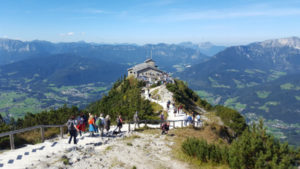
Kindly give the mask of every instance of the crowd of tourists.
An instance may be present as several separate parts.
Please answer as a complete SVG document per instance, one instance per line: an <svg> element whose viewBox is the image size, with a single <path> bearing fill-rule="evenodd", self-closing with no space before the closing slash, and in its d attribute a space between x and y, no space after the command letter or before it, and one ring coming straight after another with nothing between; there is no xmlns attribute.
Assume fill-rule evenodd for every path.
<svg viewBox="0 0 300 169"><path fill-rule="evenodd" d="M109 135L111 124L111 119L109 115L104 116L102 113L99 116L90 114L89 112L89 116L88 118L85 114L81 113L78 117L72 116L69 119L67 123L68 131L70 135L69 141L68 143L70 144L73 138L75 144L77 144L76 139L76 138L78 134L82 137L82 133L86 133L88 127L88 132L90 133L89 137L97 137L96 133L100 136ZM120 133L122 128L123 122L121 115L120 114L116 120L117 124L116 128L112 131L113 134Z"/></svg>
<svg viewBox="0 0 300 169"><path fill-rule="evenodd" d="M110 131L111 123L111 119L109 115L104 116L102 113L98 116L90 113L88 117L84 114L82 113L76 117L75 116L71 116L68 121L67 123L68 131L70 135L70 137L68 143L70 144L73 138L75 144L77 144L76 136L77 137L78 133L81 137L83 132L84 133L89 132L89 136L92 137L101 136L101 137L105 136L109 136L110 133L115 134L121 133L121 131L123 124L123 120L120 114L116 119L116 127L111 133ZM200 124L200 114L198 114L194 112L189 115L183 112L182 110L182 106L179 106L177 109L173 103L174 110L175 112L175 110L184 114L184 122L185 126L187 126L191 124L196 124ZM162 134L168 134L168 133L170 126L170 122L166 121L164 113L162 112L160 116L161 123L160 127L162 131L161 135ZM133 117L134 125L134 129L139 128L139 113L140 112L136 111ZM172 102L168 102L167 106L168 110Z"/></svg>

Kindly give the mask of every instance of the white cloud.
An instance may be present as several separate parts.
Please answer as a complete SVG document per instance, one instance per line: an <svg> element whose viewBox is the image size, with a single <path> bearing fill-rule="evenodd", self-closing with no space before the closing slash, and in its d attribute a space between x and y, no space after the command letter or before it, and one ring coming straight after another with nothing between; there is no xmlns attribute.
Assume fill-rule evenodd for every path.
<svg viewBox="0 0 300 169"><path fill-rule="evenodd" d="M69 32L68 31L67 36L73 36L74 34L74 32Z"/></svg>
<svg viewBox="0 0 300 169"><path fill-rule="evenodd" d="M61 33L60 36L74 36L76 34L73 32L69 32L65 33Z"/></svg>

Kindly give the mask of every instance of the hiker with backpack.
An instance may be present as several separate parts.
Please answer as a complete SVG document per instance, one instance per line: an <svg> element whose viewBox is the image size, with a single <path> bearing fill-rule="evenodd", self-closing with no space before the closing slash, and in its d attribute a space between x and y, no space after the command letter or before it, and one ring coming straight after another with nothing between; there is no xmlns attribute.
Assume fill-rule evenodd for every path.
<svg viewBox="0 0 300 169"><path fill-rule="evenodd" d="M94 137L95 135L94 136L95 129L95 125L94 116L92 115L91 114L88 121L89 124L89 128L90 136Z"/></svg>
<svg viewBox="0 0 300 169"><path fill-rule="evenodd" d="M138 111L136 111L133 118L134 122L135 126L134 124L134 129L136 129L136 125L137 125L139 129L139 122Z"/></svg>
<svg viewBox="0 0 300 169"><path fill-rule="evenodd" d="M118 133L122 132L121 131L123 121L121 117L121 115L119 115L119 116L116 121L117 121L117 126L115 130L114 129L114 133L118 128Z"/></svg>
<svg viewBox="0 0 300 169"><path fill-rule="evenodd" d="M96 123L99 118L99 117L96 116L98 115L94 115L94 119L95 125L94 124L95 132L95 133L99 133L98 126Z"/></svg>
<svg viewBox="0 0 300 169"><path fill-rule="evenodd" d="M103 133L105 124L105 120L102 113L101 113L99 117L96 122L96 126L100 129L101 138L103 135Z"/></svg>
<svg viewBox="0 0 300 169"><path fill-rule="evenodd" d="M76 140L78 128L76 127L76 123L75 116L71 116L68 121L67 123L68 131L70 135L70 137L68 143L70 144L72 140L73 137L74 140L74 144L77 144L77 140Z"/></svg>
<svg viewBox="0 0 300 169"><path fill-rule="evenodd" d="M105 119L105 128L107 132L107 135L110 129L110 123L111 125L110 117L108 114Z"/></svg>
<svg viewBox="0 0 300 169"><path fill-rule="evenodd" d="M164 122L161 126L162 134L161 132L162 136L164 134L168 134L170 123L171 122Z"/></svg>

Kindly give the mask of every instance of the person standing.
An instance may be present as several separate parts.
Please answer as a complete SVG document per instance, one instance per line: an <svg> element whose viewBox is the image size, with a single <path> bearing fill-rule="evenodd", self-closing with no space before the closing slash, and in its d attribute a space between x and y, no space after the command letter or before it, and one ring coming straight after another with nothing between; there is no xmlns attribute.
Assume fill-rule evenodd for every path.
<svg viewBox="0 0 300 169"><path fill-rule="evenodd" d="M201 123L201 118L199 112L196 117L197 122L197 126L199 126Z"/></svg>
<svg viewBox="0 0 300 169"><path fill-rule="evenodd" d="M105 125L105 120L102 113L101 113L98 120L99 120L98 124L99 130L100 128L101 138L103 135L103 133Z"/></svg>
<svg viewBox="0 0 300 169"><path fill-rule="evenodd" d="M105 128L107 132L107 135L110 129L110 123L111 125L110 117L108 114L105 119Z"/></svg>
<svg viewBox="0 0 300 169"><path fill-rule="evenodd" d="M78 128L77 129L76 124L75 117L73 116L71 116L68 121L67 123L68 131L70 135L70 137L68 143L70 144L72 140L73 137L74 140L74 144L77 144L77 140L76 139Z"/></svg>
<svg viewBox="0 0 300 169"><path fill-rule="evenodd" d="M82 136L82 132L86 131L85 130L85 127L83 115L82 113L78 116L77 121L77 126L76 127L78 128L80 136Z"/></svg>
<svg viewBox="0 0 300 169"><path fill-rule="evenodd" d="M170 123L171 122L164 122L161 127L162 131L161 135L162 134L163 135L164 134L168 134Z"/></svg>
<svg viewBox="0 0 300 169"><path fill-rule="evenodd" d="M95 135L94 136L95 128L95 123L93 115L90 115L88 122L89 124L89 128L90 136L94 137Z"/></svg>
<svg viewBox="0 0 300 169"><path fill-rule="evenodd" d="M95 133L99 133L98 126L97 124L96 126L96 123L99 118L99 116L98 118L96 114L95 113L94 118L95 126L94 124L95 132Z"/></svg>
<svg viewBox="0 0 300 169"><path fill-rule="evenodd" d="M192 114L192 122L193 126L195 126L194 123L195 125L196 112L193 111Z"/></svg>
<svg viewBox="0 0 300 169"><path fill-rule="evenodd" d="M119 116L116 121L117 121L117 126L115 130L114 130L115 132L118 128L118 133L122 132L121 131L123 121L121 117L121 115L119 115Z"/></svg>
<svg viewBox="0 0 300 169"><path fill-rule="evenodd" d="M139 129L139 122L138 111L136 111L134 115L134 120L135 126L134 124L134 129L136 129L136 125L137 125Z"/></svg>
<svg viewBox="0 0 300 169"><path fill-rule="evenodd" d="M164 117L164 113L162 112L161 112L160 118L163 123L165 119Z"/></svg>

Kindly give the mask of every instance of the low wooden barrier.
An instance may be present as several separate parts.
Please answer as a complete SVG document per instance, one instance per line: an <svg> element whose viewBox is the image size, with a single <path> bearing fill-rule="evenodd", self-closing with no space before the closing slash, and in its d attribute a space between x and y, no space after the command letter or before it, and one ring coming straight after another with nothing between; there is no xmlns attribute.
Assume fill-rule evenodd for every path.
<svg viewBox="0 0 300 169"><path fill-rule="evenodd" d="M34 130L36 129L40 129L41 137L41 141L44 142L45 138L45 128L54 128L59 127L60 129L60 137L63 138L64 128L66 125L64 124L62 125L39 125L31 127L20 129L3 133L0 133L0 138L2 137L9 136L10 140L10 146L12 150L15 149L14 139L14 135L16 134ZM173 121L173 127L175 130L176 126L176 122L181 122L181 128L185 127L184 126L183 124L185 120L168 120L164 121L158 120L141 120L137 122L130 121L132 122L127 122L128 126L128 132L132 131L131 130L131 124L145 124L145 126L146 128L148 124L158 124L161 126L162 123L165 122L170 122L170 125ZM193 124L194 128L196 123L198 127L198 122L195 122L194 120Z"/></svg>
<svg viewBox="0 0 300 169"><path fill-rule="evenodd" d="M60 135L62 139L63 137L63 129L64 131L63 127L67 125L38 125L36 126L30 127L22 129L11 131L3 133L0 133L0 137L2 137L9 136L10 140L10 145L11 149L15 149L14 140L14 135L16 134L25 132L30 131L37 129L40 129L42 143L45 139L45 135L44 134L45 128L54 128L59 127L60 129Z"/></svg>

